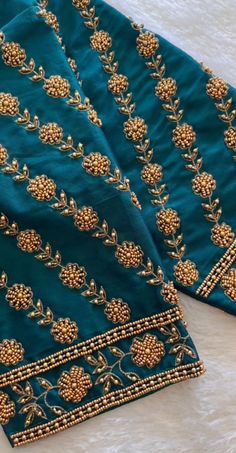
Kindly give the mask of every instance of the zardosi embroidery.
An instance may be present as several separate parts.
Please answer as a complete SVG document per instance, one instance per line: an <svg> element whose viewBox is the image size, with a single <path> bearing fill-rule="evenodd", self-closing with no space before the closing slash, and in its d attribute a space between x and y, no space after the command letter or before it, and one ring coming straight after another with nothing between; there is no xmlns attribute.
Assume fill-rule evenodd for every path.
<svg viewBox="0 0 236 453"><path fill-rule="evenodd" d="M106 220L100 221L98 214L91 206L86 206L78 207L74 198L68 198L64 190L60 191L59 198L56 194L56 184L52 179L45 175L36 176L33 180L29 176L29 170L26 164L24 164L21 171L18 161L14 159L10 162L7 150L0 144L0 164L4 173L14 175L13 178L15 182L28 182L27 190L33 198L39 201L50 201L54 200L55 202L51 207L57 210L66 216L71 216L74 220L74 226L79 230L83 232L90 232L92 236L103 240L103 245L111 247L115 247L115 256L120 264L127 268L139 268L137 274L146 279L148 284L161 286L161 295L166 302L173 304L179 304L179 297L176 289L172 281L165 281L163 271L159 265L155 271L155 266L150 258L144 259L144 253L140 246L128 241L119 242L118 238L118 234L115 228L110 228Z"/></svg>
<svg viewBox="0 0 236 453"><path fill-rule="evenodd" d="M140 175L142 180L148 187L148 191L152 198L151 202L154 206L159 207L159 211L156 215L156 223L159 230L164 236L169 238L164 241L167 247L173 249L167 253L171 258L177 260L177 264L174 267L174 274L177 281L185 286L192 286L198 280L198 272L194 263L188 259L183 260L186 250L186 246L183 242L183 236L179 231L181 221L177 211L166 205L169 200L169 194L167 191L167 187L163 180L163 170L160 164L153 162L154 151L151 147L150 139L147 137L148 127L144 119L134 115L136 106L133 100L133 94L127 91L129 87L129 81L125 74L118 74L118 63L115 59L115 52L111 50L112 44L112 38L107 32L98 28L100 18L96 16L96 10L94 6L90 8L91 1L72 0L72 4L80 11L81 16L85 19L85 24L88 28L94 30L90 40L92 48L98 52L105 71L110 75L108 82L108 88L114 96L116 102L119 106L119 110L123 115L127 115L128 119L124 124L124 133L127 139L133 142L136 153L138 154L137 159L143 166ZM156 44L154 40L152 44L156 50Z"/></svg>
<svg viewBox="0 0 236 453"><path fill-rule="evenodd" d="M211 239L214 244L222 249L230 246L234 239L235 235L230 225L220 221L222 213L222 209L219 205L219 199L214 197L214 191L216 188L216 182L213 176L206 171L202 171L203 159L199 154L199 149L193 146L196 140L196 134L191 125L183 122L182 120L184 112L180 107L180 97L175 97L177 90L177 83L172 77L165 78L166 68L162 61L162 55L158 54L159 42L157 37L152 33L143 30L143 26L132 23L133 28L138 31L137 46L137 50L140 55L147 60L146 65L152 71L151 77L158 82L155 87L155 94L163 103L163 107L168 113L167 118L176 125L172 133L172 139L175 146L181 150L183 159L187 161L185 168L195 174L192 180L192 190L195 194L203 199L202 208L206 211L205 218L214 224L211 230Z"/></svg>
<svg viewBox="0 0 236 453"><path fill-rule="evenodd" d="M99 306L105 306L104 313L110 322L124 324L130 320L130 309L127 303L120 298L113 298L108 301L106 292L103 286L99 285L94 279L87 280L87 271L83 265L76 263L71 263L63 264L61 254L58 250L53 254L52 247L48 242L44 245L41 236L35 230L29 229L20 231L18 225L15 221L11 224L5 214L1 213L0 218L0 227L7 236L16 237L18 247L24 252L33 253L36 259L44 262L45 266L50 269L58 268L59 272L58 276L64 285L71 289L79 290L81 295L89 300L90 303ZM53 326L52 332L54 336L60 337L63 322ZM37 313L32 313L32 317L40 316L40 311L38 307Z"/></svg>
<svg viewBox="0 0 236 453"><path fill-rule="evenodd" d="M0 342L0 364L7 366L13 366L17 364L23 360L24 356L24 352L25 352L23 347L22 344L15 339L4 339L4 340Z"/></svg>
<svg viewBox="0 0 236 453"><path fill-rule="evenodd" d="M63 128L53 121L40 126L40 122L38 116L34 116L31 120L31 116L27 108L20 114L20 107L18 98L9 93L0 92L0 115L4 115L16 117L16 123L23 126L27 131L32 132L37 131L39 140L44 144L54 146L73 160L82 159L82 166L88 175L95 177L105 177L105 181L106 183L114 186L116 190L129 193L131 201L136 208L141 209L141 206L136 195L131 189L129 179L122 176L121 172L117 166L112 171L110 159L105 155L103 155L99 152L93 152L85 156L85 149L82 143L74 146L74 141L71 135L66 136L65 138Z"/></svg>
<svg viewBox="0 0 236 453"><path fill-rule="evenodd" d="M9 305L9 306L18 311L19 310L26 312L28 317L31 319L36 319L39 326L43 327L50 326L51 328L50 333L56 342L71 344L78 338L78 328L76 323L68 318L63 318L55 319L52 311L48 306L45 308L43 303L39 298L35 303L32 288L21 283L15 283L8 287L8 275L3 271L0 277L0 289L5 290L6 294L5 298Z"/></svg>

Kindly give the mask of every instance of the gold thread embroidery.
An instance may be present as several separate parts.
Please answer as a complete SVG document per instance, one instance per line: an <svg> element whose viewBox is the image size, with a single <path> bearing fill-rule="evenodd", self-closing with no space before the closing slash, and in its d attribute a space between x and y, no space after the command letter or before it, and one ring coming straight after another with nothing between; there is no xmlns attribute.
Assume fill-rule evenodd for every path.
<svg viewBox="0 0 236 453"><path fill-rule="evenodd" d="M5 393L1 391L0 392L0 424L4 425L8 424L10 420L15 414L15 406L14 402L10 400L9 396Z"/></svg>
<svg viewBox="0 0 236 453"><path fill-rule="evenodd" d="M22 344L18 342L14 339L4 339L4 340L0 342L0 364L2 364L6 366L10 366L15 365L22 361L24 357L24 350Z"/></svg>
<svg viewBox="0 0 236 453"><path fill-rule="evenodd" d="M14 221L11 225L5 213L1 213L0 218L0 230L3 230L5 235L16 238L18 247L25 252L32 253L36 253L35 258L43 262L47 268L59 268L59 277L63 284L71 289L82 290L81 296L88 298L90 303L98 306L105 305L104 313L111 322L122 324L130 320L130 309L128 304L121 299L114 298L107 300L106 292L102 285L99 288L94 279L87 281L87 272L85 268L77 263L72 263L62 264L62 258L61 254L58 250L53 254L51 245L47 242L44 248L41 236L34 230L26 230L20 231L18 224ZM66 342L70 329L75 329L69 321L59 320L53 324L51 332L55 340L62 343ZM32 293L28 291L28 297L25 298L23 302L17 300L16 304L14 304L14 308L19 309L23 308L26 309L31 305L32 299ZM30 314L30 317L35 317L40 315L39 302L38 304L37 311ZM66 334L64 335L64 329L66 329Z"/></svg>
<svg viewBox="0 0 236 453"><path fill-rule="evenodd" d="M115 255L119 263L125 267L140 267L144 269L136 273L141 277L148 279L147 283L153 285L161 285L161 295L166 302L179 304L179 297L177 291L174 287L173 282L164 282L164 273L159 265L156 271L153 263L148 257L145 264L143 259L144 254L140 246L136 245L132 242L124 241L120 244L118 241L118 236L117 232L114 228L110 229L106 219L99 226L99 217L92 207L84 206L78 209L76 201L72 197L68 202L68 198L64 190L61 190L59 196L52 195L52 187L54 191L56 187L55 182L44 175L38 176L34 179L30 179L28 166L24 164L22 170L20 170L18 161L14 159L9 163L7 150L0 145L0 162L3 167L2 171L7 174L14 175L13 178L15 182L28 182L27 190L36 200L42 201L54 198L55 203L50 207L59 211L64 215L73 217L75 227L82 231L92 231L92 236L103 240L104 246L112 246L116 248Z"/></svg>
<svg viewBox="0 0 236 453"><path fill-rule="evenodd" d="M183 315L178 305L164 312L140 319L134 322L128 323L123 326L116 327L111 330L73 346L71 346L35 362L20 367L0 375L0 387L4 387L8 385L24 380L33 376L54 368L77 358L90 355L95 351L116 343L120 340L125 339L152 329L160 329L183 318Z"/></svg>
<svg viewBox="0 0 236 453"><path fill-rule="evenodd" d="M9 93L0 92L0 115L7 115L17 117L15 121L19 125L23 126L26 130L32 132L37 131L39 140L44 144L54 146L63 153L68 153L68 157L75 160L82 159L81 165L88 175L95 177L105 177L104 182L110 185L113 185L116 190L129 193L130 199L132 203L136 208L141 209L141 206L135 193L131 190L130 181L127 177L122 176L120 169L116 166L112 171L111 167L111 163L107 156L100 153L91 153L86 156L84 147L82 143L80 143L75 147L73 139L70 135L64 138L64 130L56 123L50 123L50 122L40 126L40 122L38 116L34 116L31 120L31 115L26 108L23 113L20 113L20 107L18 98ZM106 161L106 167L104 164Z"/></svg>
<svg viewBox="0 0 236 453"><path fill-rule="evenodd" d="M229 247L233 241L235 236L230 225L224 223L219 223L222 213L222 209L219 205L219 198L212 199L213 193L216 187L216 183L212 175L202 170L203 158L199 156L199 149L193 146L197 138L193 127L189 124L182 122L184 112L180 107L180 97L174 99L177 89L177 85L174 79L165 77L166 67L162 60L162 55L156 53L160 43L153 33L143 31L143 25L132 23L132 27L138 32L137 45L137 50L140 55L147 59L146 65L152 71L151 76L153 79L158 81L155 90L155 94L163 101L163 107L168 113L167 117L169 121L175 122L176 126L172 133L172 140L177 148L183 150L182 158L187 161L185 168L196 174L192 180L192 189L195 194L206 200L202 205L203 210L206 211L205 218L209 221L215 223L211 230L211 240L217 246L222 248ZM143 45L150 47L151 35L157 42L156 50L153 49L144 56Z"/></svg>
<svg viewBox="0 0 236 453"><path fill-rule="evenodd" d="M229 87L227 83L220 77L215 77L212 73L206 85L206 93L213 101L217 110L220 112L218 116L220 120L227 124L228 126L224 133L224 141L226 146L236 154L236 126L234 125L234 121L236 118L236 110L233 106L233 101L232 97L227 98ZM236 163L236 157L234 154L233 159ZM209 73L206 69L202 66L204 71Z"/></svg>
<svg viewBox="0 0 236 453"><path fill-rule="evenodd" d="M8 275L3 271L0 277L0 289L4 289L6 291L5 300L8 302L9 306L17 310L22 310L26 311L30 310L27 314L28 317L32 319L38 319L37 324L42 327L45 326L51 326L50 332L56 342L71 344L78 338L78 328L76 323L68 318L60 318L55 320L52 310L48 307L45 309L41 300L39 299L35 303L33 299L33 293L31 287L27 287L21 283L15 283L11 286L8 286Z"/></svg>
<svg viewBox="0 0 236 453"><path fill-rule="evenodd" d="M221 280L221 286L224 290L224 292L232 301L236 302L236 270L235 268L231 268L228 272L227 274L223 275L222 279Z"/></svg>
<svg viewBox="0 0 236 453"><path fill-rule="evenodd" d="M162 167L158 164L152 162L154 151L151 147L150 139L146 137L148 128L143 118L133 115L136 109L136 104L132 100L133 96L132 92L126 93L129 87L129 81L125 75L117 73L118 67L118 63L115 59L115 52L110 50L112 44L112 40L109 34L103 30L98 30L99 17L95 16L96 12L95 7L89 8L90 1L86 2L72 1L72 4L79 10L80 14L85 20L85 24L88 28L94 30L90 40L92 48L100 53L100 59L103 64L104 69L110 76L108 83L108 88L114 96L116 102L119 106L119 112L128 116L128 120L124 124L124 133L127 139L133 141L135 150L138 155L137 159L143 166L140 175L142 180L147 184L149 193L152 197L151 203L161 210L156 215L156 224L160 232L165 236L169 236L169 239L164 240L166 246L174 250L166 252L171 258L177 260L177 264L174 267L174 273L176 280L184 286L192 286L197 280L199 275L195 264L189 260L183 260L186 250L186 245L182 244L183 236L176 231L180 228L180 219L177 212L170 208L165 208L166 203L170 200L166 185L163 181L163 174ZM152 50L156 48L156 41L150 34L149 39ZM147 55L148 49L143 47L143 54Z"/></svg>
<svg viewBox="0 0 236 453"><path fill-rule="evenodd" d="M202 361L196 361L198 362L177 367L171 370L166 371L141 380L124 389L111 392L110 393L67 413L48 423L16 433L11 436L14 446L17 446L49 436L51 434L58 432L103 412L108 409L115 407L142 396L171 384L179 382L191 378L199 376L205 372L205 371Z"/></svg>
<svg viewBox="0 0 236 453"><path fill-rule="evenodd" d="M150 369L158 365L166 354L177 354L176 364L181 364L186 354L193 359L198 358L192 348L186 344L190 336L182 337L179 331L172 323L170 327L161 328L161 332L169 337L164 344L156 335L147 333L142 337L134 337L130 345L128 352L125 352L117 346L108 347L112 359L107 359L105 352L98 351L97 358L93 355L89 355L85 357L88 364L94 368L92 373L85 373L85 369L74 364L70 370L61 372L56 385L52 384L49 380L38 376L36 379L40 387L40 394L36 396L33 389L33 385L27 380L25 388L21 384L12 385L12 390L20 397L17 402L22 405L19 414L26 415L25 423L25 427L29 427L36 417L48 419L47 412L53 413L56 417L65 413L64 407L51 405L48 400L48 395L52 390L56 390L59 397L68 402L79 403L93 386L92 375L97 375L94 385L102 385L103 389L103 394L108 394L113 386L126 386L124 379L129 382L137 382L142 378L136 373L129 370L130 364L128 367L127 356L130 360L129 363L133 363L136 367L146 367ZM166 346L171 343L175 343L168 352ZM44 404L45 409L41 406L40 399Z"/></svg>

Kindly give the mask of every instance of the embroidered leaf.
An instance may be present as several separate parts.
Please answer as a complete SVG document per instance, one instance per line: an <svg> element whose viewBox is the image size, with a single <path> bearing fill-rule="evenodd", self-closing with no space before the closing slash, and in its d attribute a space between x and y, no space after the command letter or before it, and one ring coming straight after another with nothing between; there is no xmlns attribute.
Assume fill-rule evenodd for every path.
<svg viewBox="0 0 236 453"><path fill-rule="evenodd" d="M108 365L106 357L99 351L98 354L98 363L101 363L99 364L106 366L104 365Z"/></svg>
<svg viewBox="0 0 236 453"><path fill-rule="evenodd" d="M100 305L104 304L104 299L96 298L89 301L89 302L95 305Z"/></svg>
<svg viewBox="0 0 236 453"><path fill-rule="evenodd" d="M227 123L231 122L230 121L229 116L225 114L220 114L222 115L218 115L221 120Z"/></svg>
<svg viewBox="0 0 236 453"><path fill-rule="evenodd" d="M62 415L66 413L65 409L60 406L51 406L50 409L54 414L58 416Z"/></svg>
<svg viewBox="0 0 236 453"><path fill-rule="evenodd" d="M162 283L158 278L155 278L148 280L147 284L148 283L151 285L160 285Z"/></svg>
<svg viewBox="0 0 236 453"><path fill-rule="evenodd" d="M135 382L139 380L140 380L140 379L139 375L133 372L129 373L125 373L125 376L133 382Z"/></svg>
<svg viewBox="0 0 236 453"><path fill-rule="evenodd" d="M29 402L32 398L32 396L30 395L25 395L25 394L19 398L18 401L20 404L25 404Z"/></svg>
<svg viewBox="0 0 236 453"><path fill-rule="evenodd" d="M124 355L123 351L117 347L116 347L110 346L112 347L109 347L110 352L115 356L119 357L123 357Z"/></svg>
<svg viewBox="0 0 236 453"><path fill-rule="evenodd" d="M24 390L22 386L20 384L16 383L17 384L13 384L11 387L14 392L19 395L23 395L24 394Z"/></svg>
<svg viewBox="0 0 236 453"><path fill-rule="evenodd" d="M7 274L3 271L0 278L0 289L5 288L7 285L8 277L7 279Z"/></svg>
<svg viewBox="0 0 236 453"><path fill-rule="evenodd" d="M94 356L90 355L88 356L85 357L85 358L88 363L93 366L94 366L98 365L98 361L97 360Z"/></svg>
<svg viewBox="0 0 236 453"><path fill-rule="evenodd" d="M47 380L45 378L37 377L37 381L38 381L41 387L47 390L51 389L52 388L52 384Z"/></svg>

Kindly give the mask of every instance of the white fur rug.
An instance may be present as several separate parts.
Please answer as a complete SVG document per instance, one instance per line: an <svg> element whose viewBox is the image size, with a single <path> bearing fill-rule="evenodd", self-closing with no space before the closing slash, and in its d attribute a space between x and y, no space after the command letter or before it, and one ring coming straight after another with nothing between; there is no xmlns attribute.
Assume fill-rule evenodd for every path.
<svg viewBox="0 0 236 453"><path fill-rule="evenodd" d="M123 453L215 453L236 453L236 339L235 318L209 306L200 303L186 296L181 296L190 332L207 367L208 373L202 378L179 384L100 416L35 444L20 448L21 452L42 453ZM108 0L108 2L139 22L144 22L146 27L162 35L189 53L199 61L203 61L217 73L234 85L236 71L235 48L236 30L235 26L236 16L235 0L170 0ZM2 431L0 437L0 453L11 453L11 448Z"/></svg>

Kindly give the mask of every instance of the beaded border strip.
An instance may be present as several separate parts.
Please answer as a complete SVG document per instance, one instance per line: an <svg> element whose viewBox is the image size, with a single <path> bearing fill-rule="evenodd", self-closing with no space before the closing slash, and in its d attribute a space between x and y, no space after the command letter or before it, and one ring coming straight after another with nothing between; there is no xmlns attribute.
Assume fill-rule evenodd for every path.
<svg viewBox="0 0 236 453"><path fill-rule="evenodd" d="M40 126L40 121L37 115L32 118L28 110L24 109L23 113L20 112L20 106L19 99L10 93L0 92L0 115L15 117L15 122L29 132L37 132L39 140L45 145L55 146L60 152L64 153L73 160L82 159L81 167L84 169L87 174L93 177L102 177L104 182L110 185L113 185L116 190L129 193L130 199L132 203L136 208L141 209L141 206L136 195L131 189L129 179L122 175L120 170L117 166L112 170L111 166L112 166L110 159L105 155L98 152L92 152L86 155L84 146L81 142L76 146L71 135L66 136L65 138L63 128L54 122L49 122Z"/></svg>
<svg viewBox="0 0 236 453"><path fill-rule="evenodd" d="M199 149L194 146L197 136L191 125L183 122L184 109L180 109L180 98L176 97L177 87L176 80L170 77L166 78L166 67L162 60L162 55L157 53L159 46L159 40L152 32L144 31L143 25L139 25L131 22L131 27L139 33L136 41L138 54L145 59L147 68L152 71L150 75L153 79L158 81L155 87L155 94L162 102L163 109L168 112L167 119L177 125L172 133L172 140L176 147L182 151L181 157L188 163L184 167L189 171L196 174L192 180L192 192L206 201L201 206L206 213L204 217L215 225L211 228L211 239L214 244L221 248L228 248L235 238L235 234L230 226L224 222L219 223L222 213L222 209L219 205L220 202L218 198L212 198L216 187L216 182L212 175L206 172L201 170L203 163L203 159L199 154Z"/></svg>
<svg viewBox="0 0 236 453"><path fill-rule="evenodd" d="M174 307L164 312L160 313L126 324L126 325L117 327L97 336L70 347L64 349L48 356L33 363L30 363L0 375L0 388L8 386L10 384L16 383L54 368L73 360L83 356L87 356L96 351L110 345L114 344L120 340L125 339L146 331L150 329L159 328L183 319L183 315L181 309L178 307Z"/></svg>
<svg viewBox="0 0 236 453"><path fill-rule="evenodd" d="M199 274L194 263L188 259L184 261L183 258L186 251L186 245L182 243L184 235L178 232L181 222L177 211L169 207L165 207L169 200L170 195L167 191L167 187L163 180L163 168L157 163L153 163L154 150L152 149L150 140L147 136L148 128L143 118L134 115L136 108L136 104L132 101L133 97L133 92L126 93L129 86L129 80L125 75L117 73L118 67L118 61L115 61L115 52L110 50L112 45L112 39L110 35L103 30L98 28L100 19L96 14L96 10L94 6L90 8L91 0L73 0L72 3L85 21L83 24L94 31L90 39L91 47L100 54L99 58L103 65L105 72L111 76L108 82L108 88L114 96L116 102L120 113L128 116L128 120L124 124L124 133L127 139L134 142L134 149L138 155L137 159L143 166L140 176L149 189L147 189L152 198L151 202L155 207L159 207L159 211L156 215L156 224L158 229L164 236L169 238L164 240L165 245L173 250L166 252L173 259L178 261L174 268L174 275L177 281L184 286L192 286L198 279Z"/></svg>
<svg viewBox="0 0 236 453"><path fill-rule="evenodd" d="M11 224L8 218L4 213L0 213L0 228L6 236L16 237L17 245L22 252L33 253L36 259L43 262L48 269L52 269L59 268L58 278L61 280L62 284L71 289L79 290L81 296L85 297L92 304L98 306L105 306L104 313L110 322L123 324L129 321L131 312L128 304L120 298L113 298L108 301L106 291L103 286L98 285L94 279L88 281L87 276L87 271L85 267L77 263L72 263L62 264L62 256L60 251L52 252L52 246L47 242L43 247L43 242L41 236L33 229L20 230L18 225L14 220ZM34 307L36 310L29 315L34 318L44 314L43 306L40 304L41 309ZM50 318L47 317L47 322L53 322L53 318L50 312ZM65 334L64 338L67 338L67 334ZM40 325L42 324L40 320Z"/></svg>
<svg viewBox="0 0 236 453"><path fill-rule="evenodd" d="M139 268L137 275L147 279L147 283L151 285L161 285L161 295L165 301L171 304L179 304L179 296L176 289L171 281L165 282L163 271L159 265L156 270L154 265L150 258L145 259L146 265L144 261L144 253L140 245L136 245L132 242L124 241L120 244L118 238L118 234L115 228L110 229L106 220L100 221L98 214L89 206L83 206L78 208L74 198L69 199L63 189L60 191L59 198L56 194L56 183L45 175L36 176L33 180L29 176L29 169L25 163L20 171L18 160L14 159L10 162L7 150L0 144L0 163L3 173L12 175L14 181L19 183L24 182L28 182L27 191L38 201L56 201L50 208L55 209L63 215L73 217L75 226L79 231L86 232L90 232L92 236L103 241L103 245L116 248L115 257L119 263L126 268Z"/></svg>
<svg viewBox="0 0 236 453"><path fill-rule="evenodd" d="M43 438L72 426L114 407L116 407L128 402L175 383L202 375L205 371L202 361L197 361L197 362L181 366L175 368L152 376L139 381L122 390L111 392L106 395L73 410L68 412L55 420L14 434L15 435L10 436L14 446L19 446Z"/></svg>
<svg viewBox="0 0 236 453"><path fill-rule="evenodd" d="M205 73L210 74L209 79L206 85L206 93L213 101L217 110L220 112L218 116L220 120L228 126L224 133L224 142L228 149L235 153L236 153L236 126L235 122L236 116L236 110L233 105L233 97L228 97L229 86L226 81L219 77L214 76L211 70L202 64L200 65ZM236 161L236 156L235 154L232 158L235 163Z"/></svg>
<svg viewBox="0 0 236 453"><path fill-rule="evenodd" d="M226 252L217 263L213 267L210 272L196 291L195 293L207 298L213 290L217 284L227 272L231 266L236 260L236 240L235 239Z"/></svg>

